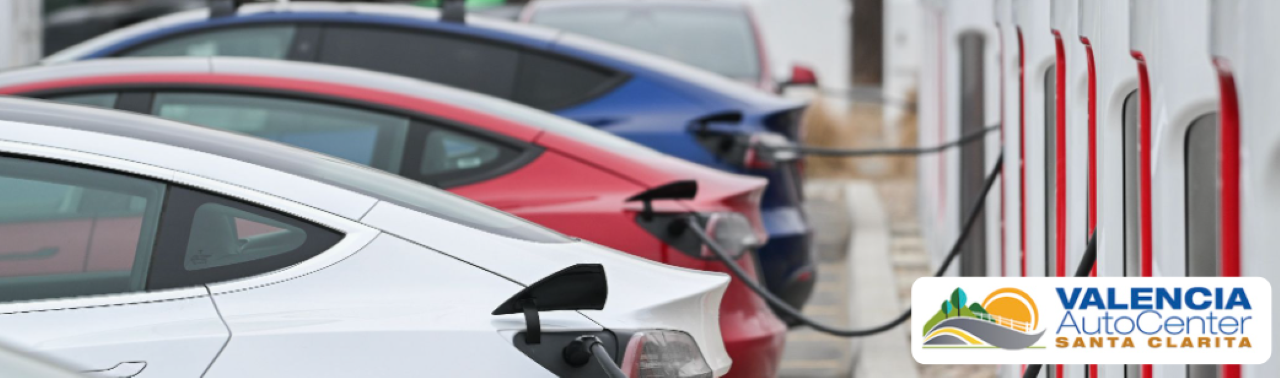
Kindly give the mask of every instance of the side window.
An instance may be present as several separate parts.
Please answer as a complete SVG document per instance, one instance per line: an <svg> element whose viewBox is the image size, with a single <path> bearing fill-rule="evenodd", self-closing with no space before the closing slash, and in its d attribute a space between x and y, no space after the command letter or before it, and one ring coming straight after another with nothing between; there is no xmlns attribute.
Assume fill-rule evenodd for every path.
<svg viewBox="0 0 1280 378"><path fill-rule="evenodd" d="M73 94L72 95L52 96L45 98L49 100L64 103L78 105L90 106L104 108L114 108L119 93L113 92L105 93Z"/></svg>
<svg viewBox="0 0 1280 378"><path fill-rule="evenodd" d="M422 158L418 170L419 180L434 185L448 185L453 181L500 169L504 164L516 159L519 154L518 150L510 146L497 142L439 127L428 127L422 151Z"/></svg>
<svg viewBox="0 0 1280 378"><path fill-rule="evenodd" d="M514 101L537 108L546 110L562 108L573 105L607 89L616 82L617 74L576 63L532 53L521 54L518 79Z"/></svg>
<svg viewBox="0 0 1280 378"><path fill-rule="evenodd" d="M155 267L149 282L149 290L188 286L237 279L278 270L298 263L317 255L335 245L343 237L340 233L294 217L235 200L180 187L172 187L170 191L163 218L164 229L157 244L159 252L154 260Z"/></svg>
<svg viewBox="0 0 1280 378"><path fill-rule="evenodd" d="M126 51L118 55L136 57L167 56L227 56L283 59L287 57L296 32L296 27L292 25L268 25L236 28L225 28L185 35L159 41Z"/></svg>
<svg viewBox="0 0 1280 378"><path fill-rule="evenodd" d="M447 36L390 29L346 26L328 26L324 31L318 57L319 62L337 65L348 66L413 77L503 98L513 98L519 52L509 47Z"/></svg>
<svg viewBox="0 0 1280 378"><path fill-rule="evenodd" d="M163 184L133 177L53 163L0 156L0 229L0 302L46 299L142 291L145 287L165 188Z"/></svg>
<svg viewBox="0 0 1280 378"><path fill-rule="evenodd" d="M410 121L406 118L342 106L299 100L243 94L160 92L155 95L152 113L163 118L251 135L338 157L389 172L399 173Z"/></svg>

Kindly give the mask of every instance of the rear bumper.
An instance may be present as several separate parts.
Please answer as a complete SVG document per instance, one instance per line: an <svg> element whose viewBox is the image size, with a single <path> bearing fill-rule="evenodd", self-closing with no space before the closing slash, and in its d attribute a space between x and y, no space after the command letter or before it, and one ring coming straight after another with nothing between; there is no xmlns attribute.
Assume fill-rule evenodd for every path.
<svg viewBox="0 0 1280 378"><path fill-rule="evenodd" d="M743 378L770 378L775 376L779 368L784 349L787 330L786 324L774 314L765 301L753 292L741 280L731 276L731 281L723 296L720 308L720 329L726 350L733 362L729 373L724 377ZM746 271L758 270L752 256L745 256L737 261ZM713 271L729 271L722 263L717 262L708 267Z"/></svg>
<svg viewBox="0 0 1280 378"><path fill-rule="evenodd" d="M766 285L772 292L797 309L802 308L812 293L816 280L816 269L814 253L813 230L800 208L795 207L762 208L762 214L769 237L768 243L757 251L760 261L761 275Z"/></svg>

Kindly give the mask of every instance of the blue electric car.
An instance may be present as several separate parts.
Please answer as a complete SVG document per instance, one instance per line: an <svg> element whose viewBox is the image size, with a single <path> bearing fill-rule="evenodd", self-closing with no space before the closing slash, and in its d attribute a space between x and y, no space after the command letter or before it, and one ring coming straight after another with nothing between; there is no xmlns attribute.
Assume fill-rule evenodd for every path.
<svg viewBox="0 0 1280 378"><path fill-rule="evenodd" d="M808 299L816 277L811 248L812 229L802 209L802 161L796 157L762 153L756 146L787 143L799 139L804 102L781 98L749 86L654 55L550 29L406 5L325 3L251 4L239 6L229 5L178 13L126 27L79 44L48 57L43 63L126 56L242 56L326 63L404 75L479 92L535 107L605 130L678 157L723 170L766 177L770 181L761 202L769 242L757 252L766 283L771 290L798 308Z"/></svg>

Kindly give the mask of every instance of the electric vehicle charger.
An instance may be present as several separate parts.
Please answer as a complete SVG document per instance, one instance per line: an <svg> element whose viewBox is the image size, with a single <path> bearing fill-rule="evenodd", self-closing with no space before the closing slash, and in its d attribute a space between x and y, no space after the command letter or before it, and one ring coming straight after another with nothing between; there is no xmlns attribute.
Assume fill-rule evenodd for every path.
<svg viewBox="0 0 1280 378"><path fill-rule="evenodd" d="M1096 230L1090 237L1086 250L1075 272L1074 277L1088 277L1090 273L1093 269L1096 262ZM1027 367L1023 374L1023 378L1033 378L1038 376L1041 370L1044 365L1032 365Z"/></svg>
<svg viewBox="0 0 1280 378"><path fill-rule="evenodd" d="M1001 125L992 125L963 135L959 138L950 142L935 146L929 147L864 149L853 149L818 147L796 145L771 147L762 145L757 147L776 153L796 153L808 155L835 157L860 157L880 155L919 155L940 152L948 148L959 146L981 139L987 133L999 129Z"/></svg>
<svg viewBox="0 0 1280 378"><path fill-rule="evenodd" d="M863 337L877 334L893 328L907 320L912 310L908 309L899 316L886 324L866 329L846 329L827 325L808 317L768 291L759 283L749 278L745 271L733 261L732 257L706 233L700 224L701 222L694 215L685 220L690 230L726 265L736 278L742 281L748 288L767 301L770 305L797 320L801 323L821 332L842 337ZM985 202L986 197L996 180L1000 175L1003 162L1003 154L1001 154L986 179L983 190L969 210L959 236L942 264L934 276L941 276L959 254L963 245Z"/></svg>
<svg viewBox="0 0 1280 378"><path fill-rule="evenodd" d="M731 273L751 290L777 309L818 331L836 336L847 337L863 337L877 334L893 328L906 321L912 314L909 308L896 318L879 326L863 329L847 329L827 325L808 317L775 296L759 283L749 277L745 271L735 263L733 259L702 227L695 214L686 219L687 227L729 268ZM959 236L934 276L941 277L958 255L964 242L970 234L971 228L985 203L986 197L1002 170L1003 154L1000 154L984 183L984 189L969 210ZM1076 272L1077 277L1087 277L1096 260L1096 234L1091 236L1088 245Z"/></svg>

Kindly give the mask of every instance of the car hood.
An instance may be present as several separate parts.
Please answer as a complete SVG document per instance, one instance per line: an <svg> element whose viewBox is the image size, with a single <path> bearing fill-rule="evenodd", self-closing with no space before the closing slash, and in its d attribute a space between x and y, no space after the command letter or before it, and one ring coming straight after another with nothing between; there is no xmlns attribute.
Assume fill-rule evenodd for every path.
<svg viewBox="0 0 1280 378"><path fill-rule="evenodd" d="M721 298L730 280L725 274L691 270L658 263L585 241L562 243L539 243L508 238L463 226L385 202L379 202L360 221L365 224L414 242L526 286L569 266L585 263L603 264L608 281L609 296L604 309L579 312L604 327L615 330L667 329L687 332L695 339L708 363L718 376L728 371L731 362L725 350L719 326L719 311ZM494 298L494 308L507 298Z"/></svg>

